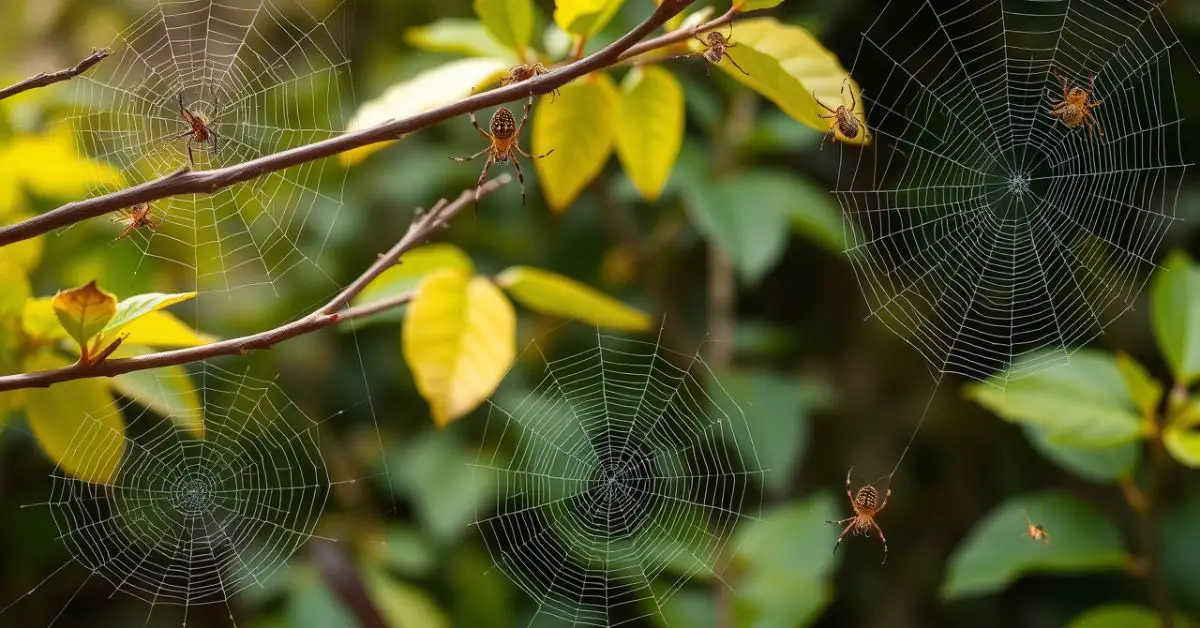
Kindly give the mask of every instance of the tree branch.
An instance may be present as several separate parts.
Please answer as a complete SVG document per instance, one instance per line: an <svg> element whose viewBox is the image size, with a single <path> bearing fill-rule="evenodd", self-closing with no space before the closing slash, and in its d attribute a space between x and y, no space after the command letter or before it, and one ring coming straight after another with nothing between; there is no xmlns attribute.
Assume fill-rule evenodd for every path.
<svg viewBox="0 0 1200 628"><path fill-rule="evenodd" d="M621 55L692 3L695 0L664 0L649 17L628 33L596 53L526 81L491 90L402 120L393 120L371 128L347 133L311 144L290 149L231 166L206 171L194 171L184 168L160 178L112 193L66 204L48 212L18 223L0 228L0 247L46 233L52 230L140 203L188 193L209 193L271 172L334 155L367 145L394 140L403 135L482 108L514 101L532 95L546 94L574 79L618 62Z"/></svg>
<svg viewBox="0 0 1200 628"><path fill-rule="evenodd" d="M731 23L741 12L732 6L724 14L714 19L691 28L682 28L649 40L633 45L619 55L617 61L624 61L653 50L684 42L700 34Z"/></svg>
<svg viewBox="0 0 1200 628"><path fill-rule="evenodd" d="M337 323L364 317L407 303L413 295L408 293L342 310L371 281L388 268L398 263L402 255L427 240L463 209L475 200L475 188L465 190L452 202L440 201L430 210L417 215L402 238L386 253L382 255L360 276L325 305L302 318L266 331L198 346L85 364L79 363L60 368L35 372L0 376L0 392L26 388L45 387L65 381L97 377L107 377L140 370L190 363L224 355L243 355L251 351L269 348L282 341L327 327ZM479 186L478 193L482 196L490 193L511 181L511 176L506 173Z"/></svg>
<svg viewBox="0 0 1200 628"><path fill-rule="evenodd" d="M73 67L47 74L43 72L8 87L0 90L0 101L31 89L43 87L75 77L89 69L111 54L111 51L105 48L94 51Z"/></svg>

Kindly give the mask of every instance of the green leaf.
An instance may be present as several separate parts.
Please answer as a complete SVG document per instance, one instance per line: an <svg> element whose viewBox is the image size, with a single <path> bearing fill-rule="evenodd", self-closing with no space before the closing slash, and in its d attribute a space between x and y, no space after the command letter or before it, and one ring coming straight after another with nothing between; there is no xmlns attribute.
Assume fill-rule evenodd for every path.
<svg viewBox="0 0 1200 628"><path fill-rule="evenodd" d="M432 628L447 628L451 625L445 613L431 596L420 588L395 579L378 569L367 569L364 580L372 600L389 626Z"/></svg>
<svg viewBox="0 0 1200 628"><path fill-rule="evenodd" d="M1065 628L1161 628L1164 623L1161 616L1157 611L1133 604L1108 604L1090 609L1076 616L1067 624ZM1176 626L1183 628L1189 625L1185 617L1177 614L1175 621Z"/></svg>
<svg viewBox="0 0 1200 628"><path fill-rule="evenodd" d="M122 415L110 393L108 383L102 379L81 379L52 385L46 388L34 388L26 391L26 419L43 452L65 473L88 482L108 484L114 480L121 461L125 443L125 427ZM44 353L26 365L28 371L64 367L68 362L53 355Z"/></svg>
<svg viewBox="0 0 1200 628"><path fill-rule="evenodd" d="M575 319L597 326L622 330L643 331L649 328L651 323L649 316L580 282L547 270L526 266L515 266L507 269L495 278L496 283L523 305L539 313L569 319Z"/></svg>
<svg viewBox="0 0 1200 628"><path fill-rule="evenodd" d="M91 339L102 331L116 313L117 300L115 296L98 288L94 280L83 286L66 290L61 290L53 297L52 305L61 325L77 343L85 359L90 355L88 344Z"/></svg>
<svg viewBox="0 0 1200 628"><path fill-rule="evenodd" d="M472 273L474 269L471 259L459 247L444 243L436 243L416 248L404 254L397 265L390 267L372 281L350 303L355 306L367 304L402 295L414 291L424 277L434 271L444 269L455 269L467 274ZM388 320L399 320L402 310L398 308L380 315L370 317L367 322L378 322Z"/></svg>
<svg viewBox="0 0 1200 628"><path fill-rule="evenodd" d="M1156 272L1151 284L1150 303L1154 331L1160 349L1176 380L1185 385L1192 384L1200 373L1200 270L1185 253L1178 252L1171 255L1162 268Z"/></svg>
<svg viewBox="0 0 1200 628"><path fill-rule="evenodd" d="M190 432L195 439L203 439L205 434L204 415L199 396L199 390L184 367L176 365L121 374L112 378L112 387L116 392L163 417L168 418L180 428Z"/></svg>
<svg viewBox="0 0 1200 628"><path fill-rule="evenodd" d="M533 30L533 8L530 0L474 0L474 10L489 32L501 43L517 51L520 55L529 43Z"/></svg>
<svg viewBox="0 0 1200 628"><path fill-rule="evenodd" d="M734 5L739 12L746 12L763 9L772 8L780 4L785 0L743 0L740 2L735 1Z"/></svg>
<svg viewBox="0 0 1200 628"><path fill-rule="evenodd" d="M1166 427L1163 433L1163 443L1170 454L1180 463L1195 468L1200 468L1200 424L1192 425L1174 423Z"/></svg>
<svg viewBox="0 0 1200 628"><path fill-rule="evenodd" d="M1129 355L1122 352L1117 354L1116 361L1118 368L1125 383L1126 389L1135 406L1144 417L1153 417L1161 400L1164 389L1163 384L1152 377L1144 367Z"/></svg>
<svg viewBox="0 0 1200 628"><path fill-rule="evenodd" d="M1182 498L1167 503L1161 514L1162 561L1163 569L1171 595L1189 608L1200 608L1200 578L1196 577L1196 556L1200 556L1200 536L1195 531L1200 528L1200 484L1190 481Z"/></svg>
<svg viewBox="0 0 1200 628"><path fill-rule="evenodd" d="M987 515L952 554L946 578L941 589L941 597L946 600L996 593L1024 575L1035 573L1080 573L1121 569L1127 560L1117 527L1087 503L1065 493L1046 492L1011 498ZM1050 545L1023 535L1028 529L1026 514L1033 523L1042 526L1048 532Z"/></svg>
<svg viewBox="0 0 1200 628"><path fill-rule="evenodd" d="M658 199L668 180L682 145L684 130L684 94L681 86L672 73L659 66L634 66L622 83L620 123L617 129L616 150L625 172L645 200L654 201Z"/></svg>
<svg viewBox="0 0 1200 628"><path fill-rule="evenodd" d="M572 34L588 38L599 32L613 18L625 0L555 0L554 21L565 31Z"/></svg>
<svg viewBox="0 0 1200 628"><path fill-rule="evenodd" d="M745 415L745 422L733 420L735 443L745 460L759 462L756 466L765 470L762 480L769 493L779 497L789 487L808 441L808 422L804 406L804 392L793 379L767 370L746 370L721 375L717 381L729 396L717 395L716 402L721 406L732 400L733 406L717 408L729 416Z"/></svg>
<svg viewBox="0 0 1200 628"><path fill-rule="evenodd" d="M450 544L469 531L468 527L476 518L476 510L491 499L495 491L495 475L473 465L474 455L464 447L457 436L448 431L430 430L400 446L389 460L388 469L393 481L393 485L411 499L423 528L442 544Z"/></svg>
<svg viewBox="0 0 1200 628"><path fill-rule="evenodd" d="M1141 418L1134 408L1115 358L1109 354L1088 350L1080 350L1072 355L1070 360L1006 383L1002 376L996 376L984 382L966 385L965 395L1008 421L1035 425L1044 428L1049 442L1081 448L1107 448L1137 440L1143 435ZM1044 361L1044 355L1034 355L1025 359L1029 361ZM1012 369L1019 370L1024 361L1017 361Z"/></svg>
<svg viewBox="0 0 1200 628"><path fill-rule="evenodd" d="M782 199L773 195L761 196L754 186L762 179L751 170L714 183L704 182L686 189L687 208L697 228L707 240L728 255L743 282L752 286L757 284L767 272L776 265L782 255L788 239L788 219L785 208L778 203Z"/></svg>
<svg viewBox="0 0 1200 628"><path fill-rule="evenodd" d="M620 97L611 79L604 73L594 73L576 80L561 87L559 97L552 103L545 99L539 100L533 114L532 148L534 154L543 154L553 149L553 154L534 161L547 202L554 211L562 212L572 203L583 189L602 169L614 147L620 106Z"/></svg>
<svg viewBox="0 0 1200 628"><path fill-rule="evenodd" d="M1049 435L1050 429L1027 423L1022 426L1026 436L1035 450L1046 458L1078 476L1099 483L1113 483L1132 476L1141 458L1141 450L1138 443L1128 443L1108 448L1086 448L1072 447L1051 441Z"/></svg>
<svg viewBox="0 0 1200 628"><path fill-rule="evenodd" d="M174 304L194 298L197 293L193 292L171 294L151 293L133 296L118 302L114 315L103 329L102 333L110 337L127 325L144 316Z"/></svg>
<svg viewBox="0 0 1200 628"><path fill-rule="evenodd" d="M511 49L495 39L481 21L473 19L445 18L426 25L406 29L403 36L406 43L416 48L432 52L443 52L498 59L506 59L515 64L518 60Z"/></svg>

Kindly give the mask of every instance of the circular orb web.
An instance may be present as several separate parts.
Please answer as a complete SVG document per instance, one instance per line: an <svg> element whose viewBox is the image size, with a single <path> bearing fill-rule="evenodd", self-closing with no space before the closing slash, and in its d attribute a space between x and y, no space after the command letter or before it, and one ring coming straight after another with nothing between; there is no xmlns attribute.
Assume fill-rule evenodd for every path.
<svg viewBox="0 0 1200 628"><path fill-rule="evenodd" d="M82 152L121 172L127 186L153 180L185 167L201 170L225 167L334 136L343 131L348 62L326 19L316 19L298 3L276 3L271 0L186 0L159 3L122 32L111 45L112 55L73 82L76 109L71 119ZM341 205L345 171L329 160L319 160L261 176L208 194L183 194L153 202L151 217L158 221L157 229L138 229L116 245L138 247L144 265L149 258L166 261L184 275L193 275L198 290L231 290L256 285L269 285L297 266L316 263ZM207 120L217 143L192 142L189 156L188 126L180 109L180 97L186 110ZM124 186L112 184L95 189L96 196Z"/></svg>
<svg viewBox="0 0 1200 628"><path fill-rule="evenodd" d="M60 537L73 559L123 592L153 604L197 605L223 603L245 588L263 583L311 537L328 495L329 480L317 441L316 423L306 418L275 384L210 367L202 373L203 388L159 401L177 409L182 396L202 394L207 403L203 416L204 436L180 426L198 426L197 416L162 418L146 409L130 422L124 449L112 484L87 483L56 470L48 506ZM99 417L73 437L68 455L84 469L106 462L92 459L98 430L110 429L113 417ZM191 381L160 381L159 390L182 391ZM134 406L125 407L128 418Z"/></svg>
<svg viewBox="0 0 1200 628"><path fill-rule="evenodd" d="M712 573L739 519L759 517L761 468L744 417L699 356L681 356L655 344L599 336L595 348L548 363L533 391L526 395L498 394L491 407L478 463L497 488L496 504L476 521L496 566L538 603L540 613L580 625L612 626L659 613L662 605L697 572Z"/></svg>
<svg viewBox="0 0 1200 628"><path fill-rule="evenodd" d="M846 245L871 313L912 344L937 370L983 379L998 370L1013 378L1061 361L1131 307L1154 266L1155 253L1173 220L1186 164L1182 152L1175 72L1194 78L1193 66L1154 0L892 0L877 14L862 37L854 64L856 80L866 86L865 117L875 137L870 148L845 147L836 192L850 223ZM1104 101L1092 111L1104 136L1068 127L1048 112L1063 92L1055 71L1072 86L1087 88L1094 72L1093 99Z"/></svg>

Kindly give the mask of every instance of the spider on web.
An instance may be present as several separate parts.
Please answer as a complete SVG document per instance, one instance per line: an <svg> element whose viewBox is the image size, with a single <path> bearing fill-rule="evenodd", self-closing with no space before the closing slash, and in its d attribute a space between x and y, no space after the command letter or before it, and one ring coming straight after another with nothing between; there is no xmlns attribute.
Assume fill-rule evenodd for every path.
<svg viewBox="0 0 1200 628"><path fill-rule="evenodd" d="M827 520L826 522L841 525L846 524L838 538L833 551L835 552L844 538L849 534L869 537L873 529L877 533L882 543L884 552L883 563L886 563L888 548L885 536L875 518L886 506L891 494L890 485L880 503L878 490L871 484L863 486L856 492L852 492L851 475L853 470L853 466L847 471L846 482L846 495L854 513L851 517L838 521Z"/></svg>
<svg viewBox="0 0 1200 628"><path fill-rule="evenodd" d="M1076 86L1071 86L1065 78L1055 70L1050 71L1058 78L1062 91L1062 99L1052 100L1050 114L1069 128L1073 129L1083 125L1087 130L1091 141L1093 126L1102 139L1104 134L1092 111L1104 102L1104 100L1090 100L1095 88L1095 74L1089 74L1089 84L1087 89Z"/></svg>
<svg viewBox="0 0 1200 628"><path fill-rule="evenodd" d="M852 88L850 92L851 103L849 107L844 104L846 89L850 80L848 76L843 82L841 93L843 103L835 109L824 104L816 95L815 89L813 93L814 99L818 105L832 115L818 114L822 119L832 119L836 121L823 136L820 145L822 149L826 140L831 137L836 141L845 141L845 139L856 139L859 135L861 130L865 139L869 139L869 133L865 128L865 124L859 121L854 111L857 106L857 101Z"/></svg>
<svg viewBox="0 0 1200 628"><path fill-rule="evenodd" d="M1030 519L1026 511L1022 510L1024 516L1027 524L1027 530L1021 534L1021 536L1033 540L1042 540L1048 548L1050 546L1049 533L1042 525L1033 523Z"/></svg>
<svg viewBox="0 0 1200 628"><path fill-rule="evenodd" d="M449 157L455 161L468 162L487 153L487 158L476 186L474 210L477 214L479 197L478 187L482 185L492 164L504 165L511 162L517 172L521 190L523 207L526 201L523 173L517 156L523 156L533 159L541 159L555 152L553 148L541 155L532 155L524 151L519 145L520 134L528 118L532 102L532 94L525 101L523 116L518 126L512 112L506 107L499 108L493 115L489 124L489 130L485 130L478 125L474 112L469 113L471 122L477 131L488 139L488 145L480 151L472 155L464 157Z"/></svg>
<svg viewBox="0 0 1200 628"><path fill-rule="evenodd" d="M738 45L732 42L733 25L731 21L728 36L718 31L707 32L706 38L702 38L698 35L694 35L695 39L703 45L705 49L700 53L710 64L718 65L723 58L728 59L733 66L746 76L750 76L732 57L727 51ZM709 72L708 65L705 72Z"/></svg>
<svg viewBox="0 0 1200 628"><path fill-rule="evenodd" d="M193 112L184 105L182 90L178 95L178 104L181 116L184 122L188 124L188 128L168 137L168 142L185 137L189 160L193 167L196 165L193 152L194 145L211 144L214 154L219 154L220 150L219 136L211 127L212 120L203 112Z"/></svg>
<svg viewBox="0 0 1200 628"><path fill-rule="evenodd" d="M141 202L130 207L117 210L111 221L125 225L123 231L110 242L114 243L126 237L134 231L143 228L153 231L158 227L158 222L152 215L152 205L148 202Z"/></svg>

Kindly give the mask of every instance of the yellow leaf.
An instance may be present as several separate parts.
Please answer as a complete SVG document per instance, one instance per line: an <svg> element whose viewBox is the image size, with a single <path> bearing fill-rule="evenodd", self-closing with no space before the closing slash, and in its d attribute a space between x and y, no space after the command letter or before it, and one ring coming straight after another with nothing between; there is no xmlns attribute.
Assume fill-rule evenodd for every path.
<svg viewBox="0 0 1200 628"><path fill-rule="evenodd" d="M516 266L505 270L496 278L496 282L519 302L529 308L543 314L579 320L602 327L639 331L649 328L651 322L649 316L580 282L546 270L525 266Z"/></svg>
<svg viewBox="0 0 1200 628"><path fill-rule="evenodd" d="M30 285L26 274L20 267L0 260L0 320L9 318L18 319L21 315L31 291Z"/></svg>
<svg viewBox="0 0 1200 628"><path fill-rule="evenodd" d="M739 2L735 0L734 5L739 12L745 12L762 9L772 8L782 3L784 0L743 0Z"/></svg>
<svg viewBox="0 0 1200 628"><path fill-rule="evenodd" d="M852 99L856 102L853 110L860 122L864 121L864 105L858 85L852 80L848 82L844 103L842 89L849 75L837 58L804 28L780 23L772 18L758 18L738 21L733 36L734 46L727 52L750 76L745 75L724 58L719 65L729 76L769 98L791 117L814 129L827 132L833 125L833 120L820 118L818 114L831 115L817 104L813 93L826 105L834 109L843 103L849 108ZM850 143L865 145L870 143L868 133L862 133L855 140L839 137ZM703 46L693 38L688 42L692 50L699 51Z"/></svg>
<svg viewBox="0 0 1200 628"><path fill-rule="evenodd" d="M112 388L118 394L132 400L159 415L169 419L180 428L186 430L196 439L203 439L205 435L204 415L198 391L185 367L177 365L130 372L112 377Z"/></svg>
<svg viewBox="0 0 1200 628"><path fill-rule="evenodd" d="M383 570L376 568L369 568L365 570L364 581L379 609L380 614L388 620L388 626L410 626L422 628L447 628L451 625L445 613L430 594L418 587L404 582L389 575Z"/></svg>
<svg viewBox="0 0 1200 628"><path fill-rule="evenodd" d="M542 154L554 148L554 153L542 159L534 160L548 204L556 211L564 211L575 199L582 190L602 169L612 150L615 142L620 104L620 96L608 75L600 73L589 75L562 86L558 98L551 104L546 98L538 101L532 120L533 131L532 144L534 154Z"/></svg>
<svg viewBox="0 0 1200 628"><path fill-rule="evenodd" d="M42 260L45 241L45 236L39 236L32 238L12 243L0 248L0 262L6 261L15 265L27 272L34 270L39 266ZM32 217L33 214L18 212L9 216L4 220L0 221L0 224L14 224ZM0 209L1 216L4 210Z"/></svg>
<svg viewBox="0 0 1200 628"><path fill-rule="evenodd" d="M351 301L354 306L378 301L409 292L415 289L423 277L433 271L448 268L459 270L468 275L473 271L473 265L469 257L459 248L451 244L435 243L414 249L404 254L397 265L390 267L367 285L362 292Z"/></svg>
<svg viewBox="0 0 1200 628"><path fill-rule="evenodd" d="M199 333L170 313L160 310L144 315L128 325L121 331L127 335L124 343L131 346L174 347L191 347L211 343L218 339L213 336Z"/></svg>
<svg viewBox="0 0 1200 628"><path fill-rule="evenodd" d="M123 178L120 171L104 162L85 158L78 153L70 125L60 124L41 134L17 136L0 149L0 209L0 214L14 205L20 197L23 188L27 188L39 196L54 199L71 199L85 195L95 187L117 188L123 186Z"/></svg>
<svg viewBox="0 0 1200 628"><path fill-rule="evenodd" d="M493 37L479 20L451 18L446 18L421 26L409 28L404 31L404 41L411 46L432 52L446 52L470 56L506 59L515 64L520 60L511 49L507 48Z"/></svg>
<svg viewBox="0 0 1200 628"><path fill-rule="evenodd" d="M122 457L125 441L125 429L123 417L109 392L108 383L102 379L84 379L55 384L47 388L34 388L26 391L26 418L34 436L45 453L63 472L85 481L109 485L114 479ZM27 364L27 370L41 370L65 366L67 362L49 354L43 355Z"/></svg>
<svg viewBox="0 0 1200 628"><path fill-rule="evenodd" d="M492 394L515 358L515 314L511 304L494 284L484 277L472 277L460 270L444 269L428 275L419 287L416 297L410 305L403 325L402 352L413 374L418 390L430 405L435 424L441 428L467 414Z"/></svg>
<svg viewBox="0 0 1200 628"><path fill-rule="evenodd" d="M618 156L627 175L644 198L649 201L657 200L668 180L682 144L684 132L684 94L679 82L670 72L657 66L636 66L626 77L622 85L620 116L621 123L617 125L616 147Z"/></svg>
<svg viewBox="0 0 1200 628"><path fill-rule="evenodd" d="M499 42L520 52L524 50L531 38L533 29L533 10L531 0L474 0L474 10L487 29Z"/></svg>
<svg viewBox="0 0 1200 628"><path fill-rule="evenodd" d="M67 336L66 331L59 322L52 303L53 297L39 297L25 301L22 316L22 332L34 343L43 344L52 342Z"/></svg>
<svg viewBox="0 0 1200 628"><path fill-rule="evenodd" d="M625 0L556 0L555 4L554 19L561 28L569 33L588 38L599 32L612 18L623 4Z"/></svg>
<svg viewBox="0 0 1200 628"><path fill-rule="evenodd" d="M473 58L458 60L436 67L389 88L380 96L362 104L347 125L347 132L374 127L391 120L401 120L470 96L477 89L490 83L508 70L512 60L493 58ZM357 164L371 154L387 147L391 142L385 142L354 149L340 154L339 161L346 166Z"/></svg>
<svg viewBox="0 0 1200 628"><path fill-rule="evenodd" d="M124 299L117 304L115 314L104 328L103 333L111 336L139 318L174 304L194 298L197 293L192 292L174 294L152 293L138 295Z"/></svg>
<svg viewBox="0 0 1200 628"><path fill-rule="evenodd" d="M83 286L67 290L61 290L53 297L52 304L59 321L68 334L79 344L82 353L85 358L89 355L87 343L95 336L102 331L115 314L117 301L115 296L98 288L94 280Z"/></svg>

